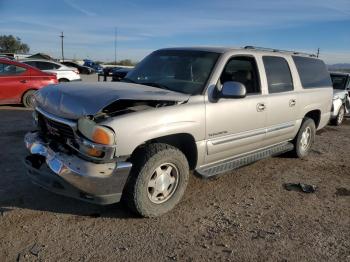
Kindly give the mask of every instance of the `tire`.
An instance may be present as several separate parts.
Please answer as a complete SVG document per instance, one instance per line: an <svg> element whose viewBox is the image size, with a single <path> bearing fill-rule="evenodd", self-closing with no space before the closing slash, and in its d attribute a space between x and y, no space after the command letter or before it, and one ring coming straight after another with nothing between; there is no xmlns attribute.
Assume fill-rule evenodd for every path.
<svg viewBox="0 0 350 262"><path fill-rule="evenodd" d="M342 105L339 110L338 114L336 118L331 120L331 124L337 126L341 125L343 123L345 114L345 109L344 105Z"/></svg>
<svg viewBox="0 0 350 262"><path fill-rule="evenodd" d="M65 82L69 82L69 80L65 78L62 78L57 81L60 83Z"/></svg>
<svg viewBox="0 0 350 262"><path fill-rule="evenodd" d="M138 150L132 160L133 166L125 189L123 195L123 200L132 211L143 217L157 217L173 209L181 199L186 189L189 177L189 167L188 162L184 154L178 149L170 145L159 143L155 143L146 146Z"/></svg>
<svg viewBox="0 0 350 262"><path fill-rule="evenodd" d="M313 119L306 117L305 117L297 134L293 142L294 146L294 148L292 152L291 152L293 156L299 158L303 158L307 156L313 144L315 139L316 129L315 123Z"/></svg>
<svg viewBox="0 0 350 262"><path fill-rule="evenodd" d="M30 90L25 93L24 94L22 98L22 104L25 106L23 107L29 108L33 108L33 94L37 91L35 90Z"/></svg>

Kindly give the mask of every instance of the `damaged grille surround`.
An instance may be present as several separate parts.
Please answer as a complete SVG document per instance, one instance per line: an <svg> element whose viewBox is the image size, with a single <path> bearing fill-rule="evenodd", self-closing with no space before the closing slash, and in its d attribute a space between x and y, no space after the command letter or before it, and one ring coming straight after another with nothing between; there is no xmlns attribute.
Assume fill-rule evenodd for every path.
<svg viewBox="0 0 350 262"><path fill-rule="evenodd" d="M38 115L38 120L37 124L41 132L42 136L49 141L57 142L63 145L67 145L81 157L95 162L107 162L115 160L116 145L104 145L95 143L87 139L80 135L77 126L77 122L57 117L49 113L48 113L37 107L36 111ZM88 149L96 149L104 153L100 157L93 157L83 152Z"/></svg>

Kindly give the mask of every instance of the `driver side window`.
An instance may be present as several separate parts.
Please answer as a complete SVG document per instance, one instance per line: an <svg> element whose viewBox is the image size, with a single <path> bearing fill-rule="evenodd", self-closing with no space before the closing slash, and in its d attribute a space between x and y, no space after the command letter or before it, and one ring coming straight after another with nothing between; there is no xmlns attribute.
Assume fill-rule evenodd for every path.
<svg viewBox="0 0 350 262"><path fill-rule="evenodd" d="M246 87L247 95L252 94L261 94L260 81L256 62L253 57L245 56L238 56L230 59L226 65L220 77L220 83L223 84L228 81L233 81L242 83Z"/></svg>

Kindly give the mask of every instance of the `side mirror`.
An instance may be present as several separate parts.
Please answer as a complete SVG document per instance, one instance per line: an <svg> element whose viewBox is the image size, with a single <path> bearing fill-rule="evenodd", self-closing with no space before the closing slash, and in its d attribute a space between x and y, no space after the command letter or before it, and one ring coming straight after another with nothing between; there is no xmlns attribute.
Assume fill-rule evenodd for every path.
<svg viewBox="0 0 350 262"><path fill-rule="evenodd" d="M246 95L246 88L242 83L233 81L228 81L223 84L220 94L219 92L219 97L222 98L244 98Z"/></svg>

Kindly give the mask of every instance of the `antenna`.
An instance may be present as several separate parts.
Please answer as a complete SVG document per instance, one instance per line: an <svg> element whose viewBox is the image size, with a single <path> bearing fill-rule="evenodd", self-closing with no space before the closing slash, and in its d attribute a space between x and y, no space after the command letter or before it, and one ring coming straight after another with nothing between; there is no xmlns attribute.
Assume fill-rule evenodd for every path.
<svg viewBox="0 0 350 262"><path fill-rule="evenodd" d="M116 66L117 63L117 27L115 27L114 36L114 60Z"/></svg>
<svg viewBox="0 0 350 262"><path fill-rule="evenodd" d="M64 42L63 38L64 40L64 35L62 31L60 36L59 36L61 39L61 48L62 60L64 63Z"/></svg>

